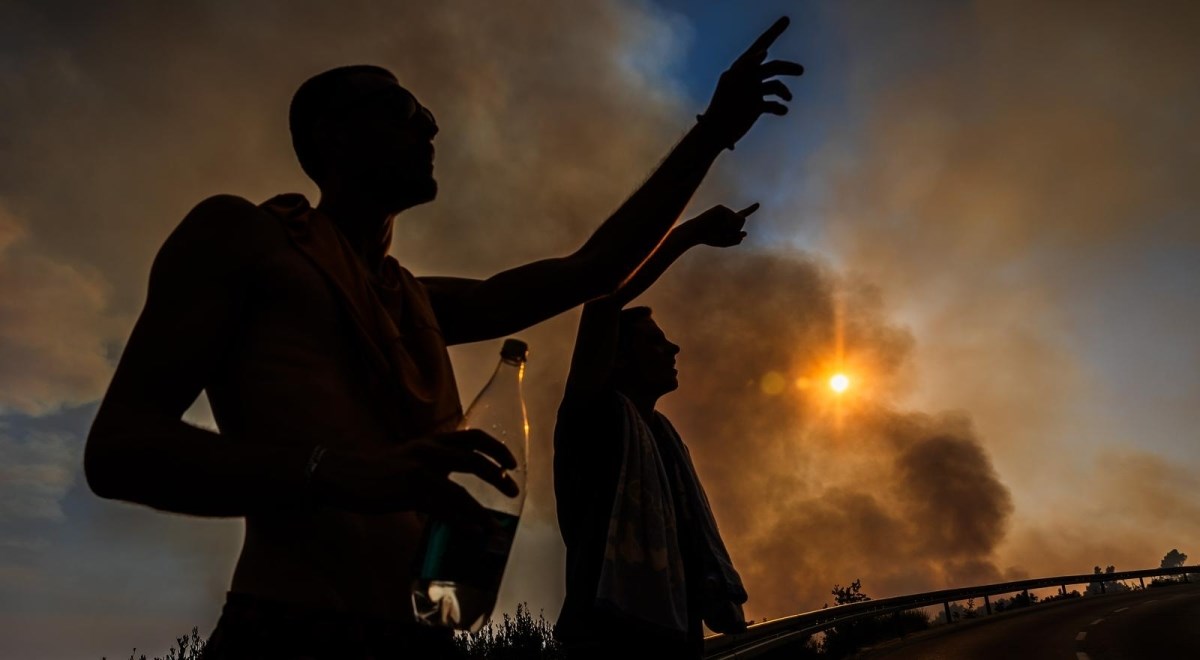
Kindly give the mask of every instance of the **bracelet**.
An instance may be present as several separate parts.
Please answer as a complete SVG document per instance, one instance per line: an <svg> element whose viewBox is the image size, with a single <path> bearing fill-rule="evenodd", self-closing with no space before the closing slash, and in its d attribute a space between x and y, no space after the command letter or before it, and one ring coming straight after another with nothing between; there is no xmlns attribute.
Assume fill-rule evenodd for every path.
<svg viewBox="0 0 1200 660"><path fill-rule="evenodd" d="M315 445L305 466L304 475L305 490L311 497L313 488L313 484L316 470L328 449L322 445Z"/></svg>

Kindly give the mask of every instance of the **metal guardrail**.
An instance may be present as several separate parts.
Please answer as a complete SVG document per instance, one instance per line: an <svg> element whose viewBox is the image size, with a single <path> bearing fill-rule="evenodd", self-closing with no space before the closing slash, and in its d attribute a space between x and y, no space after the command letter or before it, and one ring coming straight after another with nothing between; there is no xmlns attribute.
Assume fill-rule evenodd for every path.
<svg viewBox="0 0 1200 660"><path fill-rule="evenodd" d="M745 633L734 635L715 635L705 639L705 660L725 660L753 658L783 645L800 642L814 634L851 621L942 604L950 623L949 604L956 601L983 597L989 614L991 610L989 596L1027 591L1031 589L1059 587L1064 594L1068 585L1100 583L1103 592L1105 582L1136 579L1144 583L1144 578L1171 575L1200 574L1200 565L1169 568L1149 569L1099 574L1095 573L1049 577L936 591L886 598L830 607L750 625Z"/></svg>

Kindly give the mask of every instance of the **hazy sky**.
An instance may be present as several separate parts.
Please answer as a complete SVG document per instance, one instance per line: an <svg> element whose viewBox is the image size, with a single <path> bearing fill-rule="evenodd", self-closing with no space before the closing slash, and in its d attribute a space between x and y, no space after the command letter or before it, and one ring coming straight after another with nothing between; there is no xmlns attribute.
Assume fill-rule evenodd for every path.
<svg viewBox="0 0 1200 660"><path fill-rule="evenodd" d="M1187 2L650 2L265 2L77 3L0 1L0 657L121 658L133 647L161 655L177 634L214 625L240 543L240 521L185 518L98 499L87 490L79 465L87 429L143 300L149 264L162 240L194 204L213 193L233 193L258 202L285 190L316 194L292 156L285 118L290 95L304 78L334 65L369 62L387 66L437 115L439 200L401 215L393 251L415 273L477 276L574 249L644 178L701 111L722 68L779 14L794 20L772 54L806 64L789 117L765 117L736 151L725 153L689 210L762 202L741 248L690 253L646 298L668 335L680 345L681 389L661 402L689 444L733 556L748 583L750 617L774 617L822 606L832 585L859 579L872 596L1047 574L1153 567L1172 548L1200 557L1200 412L1200 184L1199 5ZM527 387L533 433L530 494L500 608L526 601L554 617L561 597L562 561L550 487L550 437L577 316L571 313L520 334L532 344ZM493 366L499 341L451 350L465 400L474 395ZM836 398L823 383L840 366L853 378L851 390ZM202 400L188 419L212 425Z"/></svg>

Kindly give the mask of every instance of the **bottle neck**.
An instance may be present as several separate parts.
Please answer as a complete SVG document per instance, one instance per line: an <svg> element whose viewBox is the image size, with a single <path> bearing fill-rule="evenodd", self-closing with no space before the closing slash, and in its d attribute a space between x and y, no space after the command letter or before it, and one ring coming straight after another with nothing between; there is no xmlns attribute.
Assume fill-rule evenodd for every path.
<svg viewBox="0 0 1200 660"><path fill-rule="evenodd" d="M521 426L526 426L522 386L525 362L521 360L512 360L502 357L491 377L465 411L463 421L459 428L471 427L475 423L472 419L486 410L497 406L506 407L514 411L519 411L522 419Z"/></svg>
<svg viewBox="0 0 1200 660"><path fill-rule="evenodd" d="M484 396L489 391L511 390L515 396L520 397L525 366L525 362L520 360L513 360L502 357L488 382L481 391L477 399Z"/></svg>

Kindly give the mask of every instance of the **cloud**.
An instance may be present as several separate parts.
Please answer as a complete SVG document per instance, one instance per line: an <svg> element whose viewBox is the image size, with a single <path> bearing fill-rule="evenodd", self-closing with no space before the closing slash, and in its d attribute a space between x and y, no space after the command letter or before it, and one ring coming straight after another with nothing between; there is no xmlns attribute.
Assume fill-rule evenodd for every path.
<svg viewBox="0 0 1200 660"><path fill-rule="evenodd" d="M74 482L81 459L82 442L72 435L36 431L17 435L6 429L0 428L0 523L22 520L41 520L60 521L64 519L61 503ZM14 540L0 540L4 546L18 542Z"/></svg>
<svg viewBox="0 0 1200 660"><path fill-rule="evenodd" d="M98 273L47 257L31 247L28 227L5 208L0 198L0 290L7 292L0 300L0 413L11 412L39 415L70 405L94 400L101 395L111 373L107 352L108 343L117 339L119 324L107 311L108 286Z"/></svg>
<svg viewBox="0 0 1200 660"><path fill-rule="evenodd" d="M316 192L294 161L286 120L289 99L301 81L322 70L351 62L374 62L390 68L438 116L438 173L444 193L438 203L408 212L400 223L396 244L416 267L483 273L497 262L513 264L554 251L574 250L580 237L619 204L679 135L689 109L677 109L672 86L662 74L680 48L672 23L639 5L588 2L562 6L526 2L499 8L485 4L381 5L372 2L231 4L184 2L149 9L137 3L118 3L99 13L87 4L72 8L15 3L9 27L23 23L43 36L37 41L6 33L22 50L22 68L0 79L9 102L3 112L8 155L0 169L0 189L36 228L39 239L72 262L91 264L109 276L119 310L138 309L150 260L165 236L194 203L218 191L239 194L258 201L284 191Z"/></svg>

